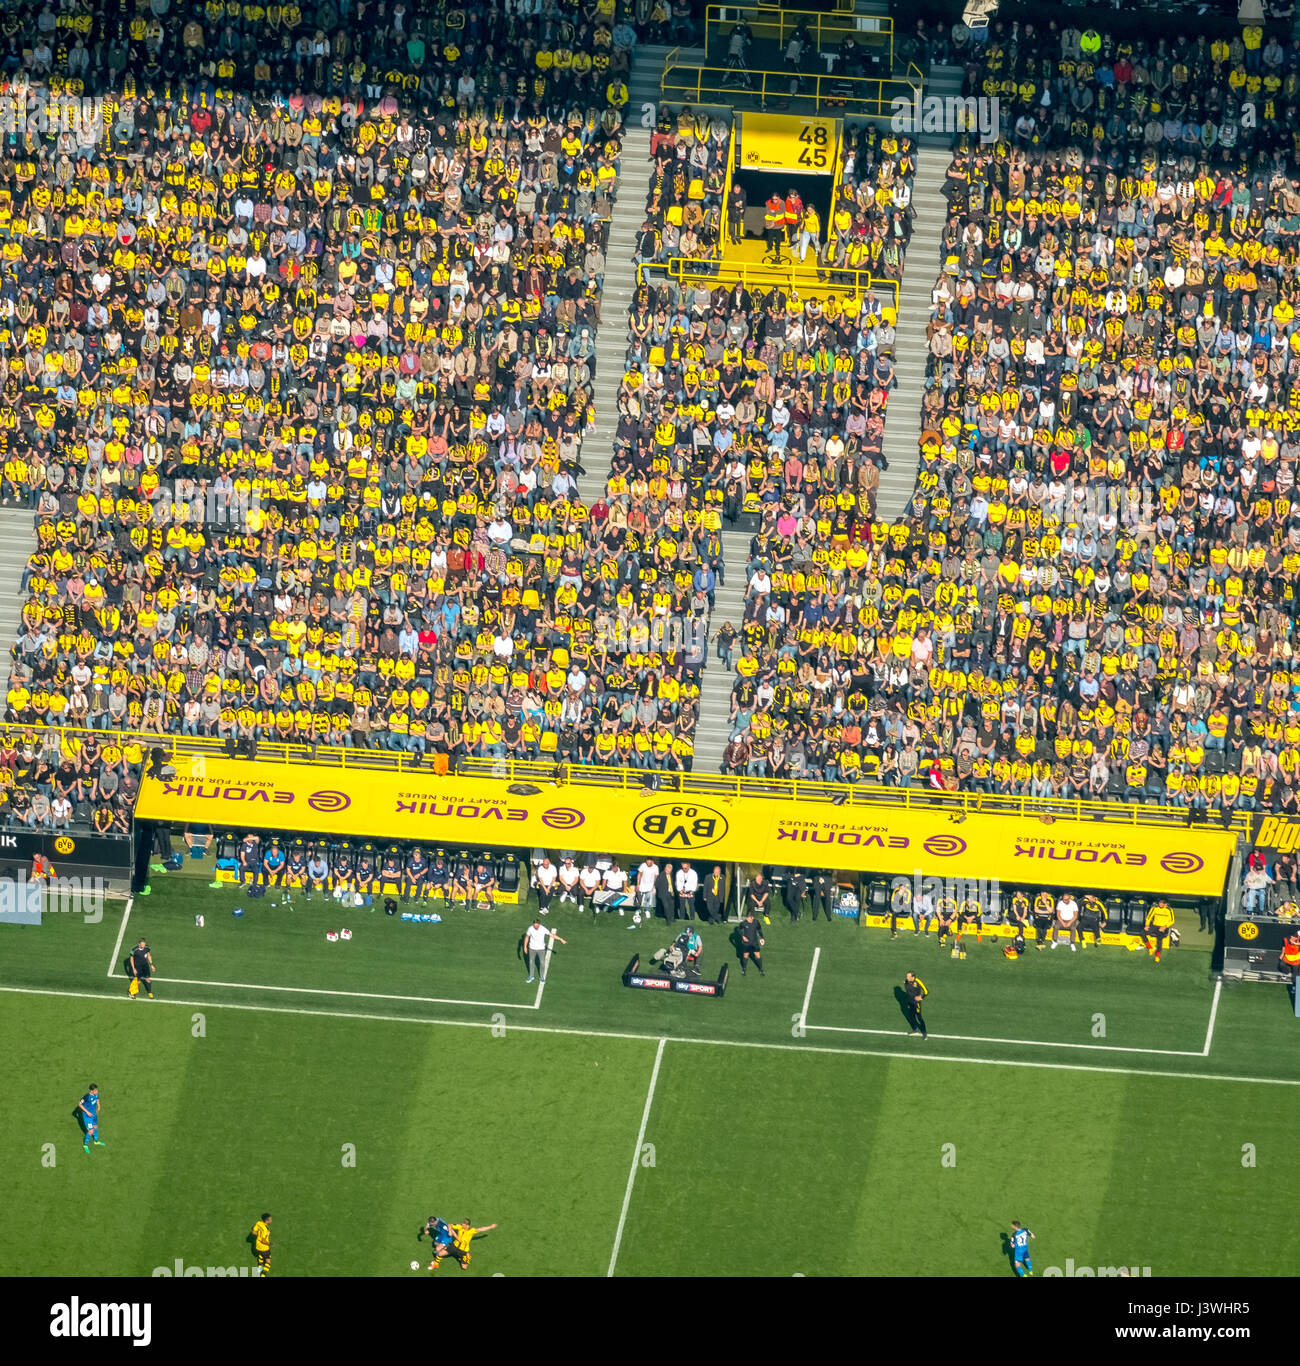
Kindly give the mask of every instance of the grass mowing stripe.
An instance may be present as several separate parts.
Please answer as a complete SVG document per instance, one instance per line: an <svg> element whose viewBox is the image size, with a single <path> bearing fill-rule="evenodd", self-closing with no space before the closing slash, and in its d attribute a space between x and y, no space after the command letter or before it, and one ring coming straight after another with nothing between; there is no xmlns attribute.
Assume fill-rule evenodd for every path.
<svg viewBox="0 0 1300 1366"><path fill-rule="evenodd" d="M391 994L308 987L214 981L215 980L154 977L153 982L173 984L192 985L237 990L280 992L325 996L396 1001L423 1004L447 1004L502 1009L537 1010L538 1004L514 1003L446 998L433 998L409 995ZM125 974L119 974L119 980L126 980Z"/></svg>
<svg viewBox="0 0 1300 1366"><path fill-rule="evenodd" d="M134 901L134 893L127 898L122 919L108 969L107 975L110 979L115 976L118 962L118 958L124 938Z"/></svg>
<svg viewBox="0 0 1300 1366"><path fill-rule="evenodd" d="M614 1244L606 1277L614 1276L637 1173L641 1160L642 1148L655 1093L667 1039L660 1037L630 1168Z"/></svg>
<svg viewBox="0 0 1300 1366"><path fill-rule="evenodd" d="M1300 1087L1300 1078L1251 1077L1226 1074L1168 1071L1009 1059L974 1058L921 1052L907 1053L897 1050L879 1050L756 1041L667 1036L669 1042L681 1044L888 1059L905 1058L916 1061L1073 1072L1121 1076L1135 1076L1273 1086ZM168 1000L151 1004L251 1012L464 1028L491 1029L498 1026L493 1021L464 1021L227 1002ZM535 1025L511 1025L512 1030L521 1032L636 1041L655 1041L663 1035ZM0 985L0 993L55 997L131 1004L130 1000L108 992L81 992Z"/></svg>
<svg viewBox="0 0 1300 1366"><path fill-rule="evenodd" d="M1077 1043L959 1035L943 1035L930 1032L929 1038L956 1042L991 1043L1027 1047L1069 1048L1182 1057L1206 1057L1204 1050L1178 1050L1156 1049L1128 1046ZM903 1037L903 1031L882 1029L820 1025L807 1025L806 1029L827 1032Z"/></svg>

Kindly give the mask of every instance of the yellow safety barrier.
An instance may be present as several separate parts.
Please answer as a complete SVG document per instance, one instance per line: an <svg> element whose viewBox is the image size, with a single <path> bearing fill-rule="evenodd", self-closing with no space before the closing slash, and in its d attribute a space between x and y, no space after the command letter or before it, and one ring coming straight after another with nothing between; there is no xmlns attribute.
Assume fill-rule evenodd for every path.
<svg viewBox="0 0 1300 1366"><path fill-rule="evenodd" d="M852 294L859 298L873 290L882 307L891 307L897 312L899 287L897 281L871 276L868 272L835 267L781 266L716 259L702 260L671 258L667 262L641 264L638 268L638 284L645 283L654 270L667 271L670 276L681 283L729 286L738 282L747 289L766 290L779 287L805 294L823 293Z"/></svg>
<svg viewBox="0 0 1300 1366"><path fill-rule="evenodd" d="M627 783L597 790L587 779L592 770L567 766L529 782L517 771L509 783L499 776L370 773L327 769L318 764L282 764L206 758L190 772L144 778L136 808L138 818L230 828L274 829L471 847L562 848L636 856L649 854L712 863L766 863L901 875L939 871L948 876L1193 896L1222 896L1237 840L1231 831L1164 826L1097 824L1086 820L979 812L969 818L932 804L805 803L792 793L700 793Z"/></svg>
<svg viewBox="0 0 1300 1366"><path fill-rule="evenodd" d="M705 58L714 63L725 62L731 30L742 19L748 24L754 38L779 43L783 49L790 36L804 24L816 52L837 50L846 37L865 46L883 48L892 66L894 31L892 18L885 16L861 15L851 12L851 0L848 12L839 10L832 12L795 9L713 4L706 7L705 22Z"/></svg>
<svg viewBox="0 0 1300 1366"><path fill-rule="evenodd" d="M667 794L736 798L943 813L945 818L992 815L1150 827L1185 827L1188 813L1181 807L1140 804L1122 800L1038 799L1019 795L937 791L927 787L891 787L868 781L852 784L705 774L661 773L637 768L469 757L456 761L456 776L534 783L554 783L579 789L642 791L652 777ZM405 751L259 741L255 760L227 759L224 741L214 738L88 728L28 726L0 723L0 734L13 743L57 744L64 753L74 754L87 739L136 750L141 761L157 747L182 776L200 776L212 762L257 766L290 764L345 771L430 776L433 761ZM1236 835L1250 837L1251 813L1236 811L1227 829Z"/></svg>
<svg viewBox="0 0 1300 1366"><path fill-rule="evenodd" d="M791 72L785 71L750 70L742 73L719 65L685 66L680 62L680 49L672 49L666 59L659 90L666 96L690 104L734 105L738 95L757 100L764 108L800 101L821 110L872 118L885 118L893 115L896 100L903 99L912 107L923 86L923 75L913 62L904 76L855 77L802 72L799 92L791 95ZM749 78L748 88L737 84L737 77L743 74Z"/></svg>

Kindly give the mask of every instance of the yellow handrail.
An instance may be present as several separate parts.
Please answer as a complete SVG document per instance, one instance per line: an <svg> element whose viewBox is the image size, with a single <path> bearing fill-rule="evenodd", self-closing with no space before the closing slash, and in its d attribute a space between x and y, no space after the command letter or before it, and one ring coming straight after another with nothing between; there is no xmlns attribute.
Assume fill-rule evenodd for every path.
<svg viewBox="0 0 1300 1366"><path fill-rule="evenodd" d="M802 89L792 97L790 90L792 75L787 71L750 70L743 72L718 66L678 67L675 52L668 55L660 83L661 94L686 103L733 105L738 95L757 100L765 107L771 102L786 102L793 99L812 103L817 111L830 108L841 114L883 118L893 115L896 100L904 100L910 106L922 87L923 77L913 63L906 76L864 77L803 73L799 78ZM749 77L748 88L737 84L738 76Z"/></svg>
<svg viewBox="0 0 1300 1366"><path fill-rule="evenodd" d="M847 36L865 45L887 47L892 66L894 34L893 19L886 16L862 15L851 12L851 0L848 13L842 10L831 12L784 8L770 9L765 6L711 4L705 8L705 59L726 57L726 46L735 23L744 18L755 37L775 41L783 47L791 33L803 23L812 37L816 52L838 45ZM724 47L720 53L713 50L713 45L720 41Z"/></svg>
<svg viewBox="0 0 1300 1366"><path fill-rule="evenodd" d="M666 791L791 801L882 806L905 809L949 808L953 813L1014 815L1031 819L1053 818L1123 823L1129 825L1178 825L1188 820L1185 808L1132 803L1124 800L1040 799L1017 795L935 791L928 787L888 787L870 780L853 784L816 781L665 772L627 767L468 757L456 761L455 772L465 776L548 782L579 788L635 790L645 787L651 777ZM225 755L225 742L214 737L196 737L84 727L55 727L0 723L0 734L17 744L27 740L39 745L93 739L122 746L133 742L147 753L157 747L179 768L193 757ZM330 767L431 774L432 762L405 751L258 741L255 762L305 764ZM1248 837L1251 814L1238 810L1227 828Z"/></svg>
<svg viewBox="0 0 1300 1366"><path fill-rule="evenodd" d="M674 278L682 282L722 285L741 283L747 288L770 288L778 286L804 293L821 292L853 292L859 297L872 290L884 305L898 309L898 281L873 276L867 271L833 266L809 267L794 264L787 266L716 259L698 260L676 257L663 262L645 262L638 267L638 284L644 283L648 272L665 269Z"/></svg>

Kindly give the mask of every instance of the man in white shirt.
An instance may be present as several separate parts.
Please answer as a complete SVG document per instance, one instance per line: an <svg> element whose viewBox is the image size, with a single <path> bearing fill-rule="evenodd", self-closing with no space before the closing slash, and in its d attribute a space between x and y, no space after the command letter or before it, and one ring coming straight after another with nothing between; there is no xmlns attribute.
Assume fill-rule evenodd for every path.
<svg viewBox="0 0 1300 1366"><path fill-rule="evenodd" d="M558 869L550 862L549 857L544 855L534 872L532 883L537 892L540 915L544 915L548 913L558 877Z"/></svg>
<svg viewBox="0 0 1300 1366"><path fill-rule="evenodd" d="M612 863L604 872L604 888L610 895L611 902L620 902L617 908L620 916L625 915L625 908L621 902L625 895L629 879L627 873L616 863Z"/></svg>
<svg viewBox="0 0 1300 1366"><path fill-rule="evenodd" d="M536 975L542 984L546 983L545 970L546 964L544 955L547 954L555 941L563 944L567 942L553 930L544 926L536 918L525 931L525 944L528 972L527 983L532 983Z"/></svg>
<svg viewBox="0 0 1300 1366"><path fill-rule="evenodd" d="M579 873L580 904L578 909L580 913L592 906L595 894L600 888L602 881L601 873L593 864L587 863Z"/></svg>
<svg viewBox="0 0 1300 1366"><path fill-rule="evenodd" d="M677 897L676 916L690 921L695 918L695 897L698 886L698 875L689 862L683 862L677 872L675 881Z"/></svg>
<svg viewBox="0 0 1300 1366"><path fill-rule="evenodd" d="M559 904L563 904L566 899L572 904L579 905L579 899L578 887L580 878L580 872L574 865L572 856L566 856L559 870L559 877L560 893Z"/></svg>
<svg viewBox="0 0 1300 1366"><path fill-rule="evenodd" d="M1057 933L1053 938L1051 947L1054 950L1062 934L1067 938L1072 952L1077 950L1079 908L1071 892L1067 890L1056 903L1056 923Z"/></svg>
<svg viewBox="0 0 1300 1366"><path fill-rule="evenodd" d="M657 864L648 856L638 868L636 882L637 899L641 910L652 913L654 909L656 882L659 870Z"/></svg>

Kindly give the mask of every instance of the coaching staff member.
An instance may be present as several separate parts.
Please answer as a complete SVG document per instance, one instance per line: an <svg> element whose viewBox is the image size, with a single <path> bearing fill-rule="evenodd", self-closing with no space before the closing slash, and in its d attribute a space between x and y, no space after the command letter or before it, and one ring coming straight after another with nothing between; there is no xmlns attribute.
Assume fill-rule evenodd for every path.
<svg viewBox="0 0 1300 1366"><path fill-rule="evenodd" d="M801 919L803 901L807 888L807 876L802 869L794 868L788 872L785 888L785 901L792 925Z"/></svg>
<svg viewBox="0 0 1300 1366"><path fill-rule="evenodd" d="M746 910L761 918L766 925L770 923L771 887L760 870L746 888Z"/></svg>
<svg viewBox="0 0 1300 1366"><path fill-rule="evenodd" d="M812 920L816 922L819 909L824 913L827 923L831 922L833 906L837 889L837 879L829 872L823 870L816 873L813 878L810 894Z"/></svg>
<svg viewBox="0 0 1300 1366"><path fill-rule="evenodd" d="M703 903L710 924L722 924L726 895L726 884L722 866L715 863L712 871L703 881Z"/></svg>
<svg viewBox="0 0 1300 1366"><path fill-rule="evenodd" d="M752 908L746 911L746 915L740 926L740 940L742 975L747 975L748 960L752 957L760 975L765 975L761 960L761 948L766 942L761 936L759 926Z"/></svg>
<svg viewBox="0 0 1300 1366"><path fill-rule="evenodd" d="M909 971L906 975L903 985L905 1000L905 1008L913 1036L919 1033L922 1038L927 1037L927 1030L923 1015L923 1003L929 992L924 984L914 973Z"/></svg>

